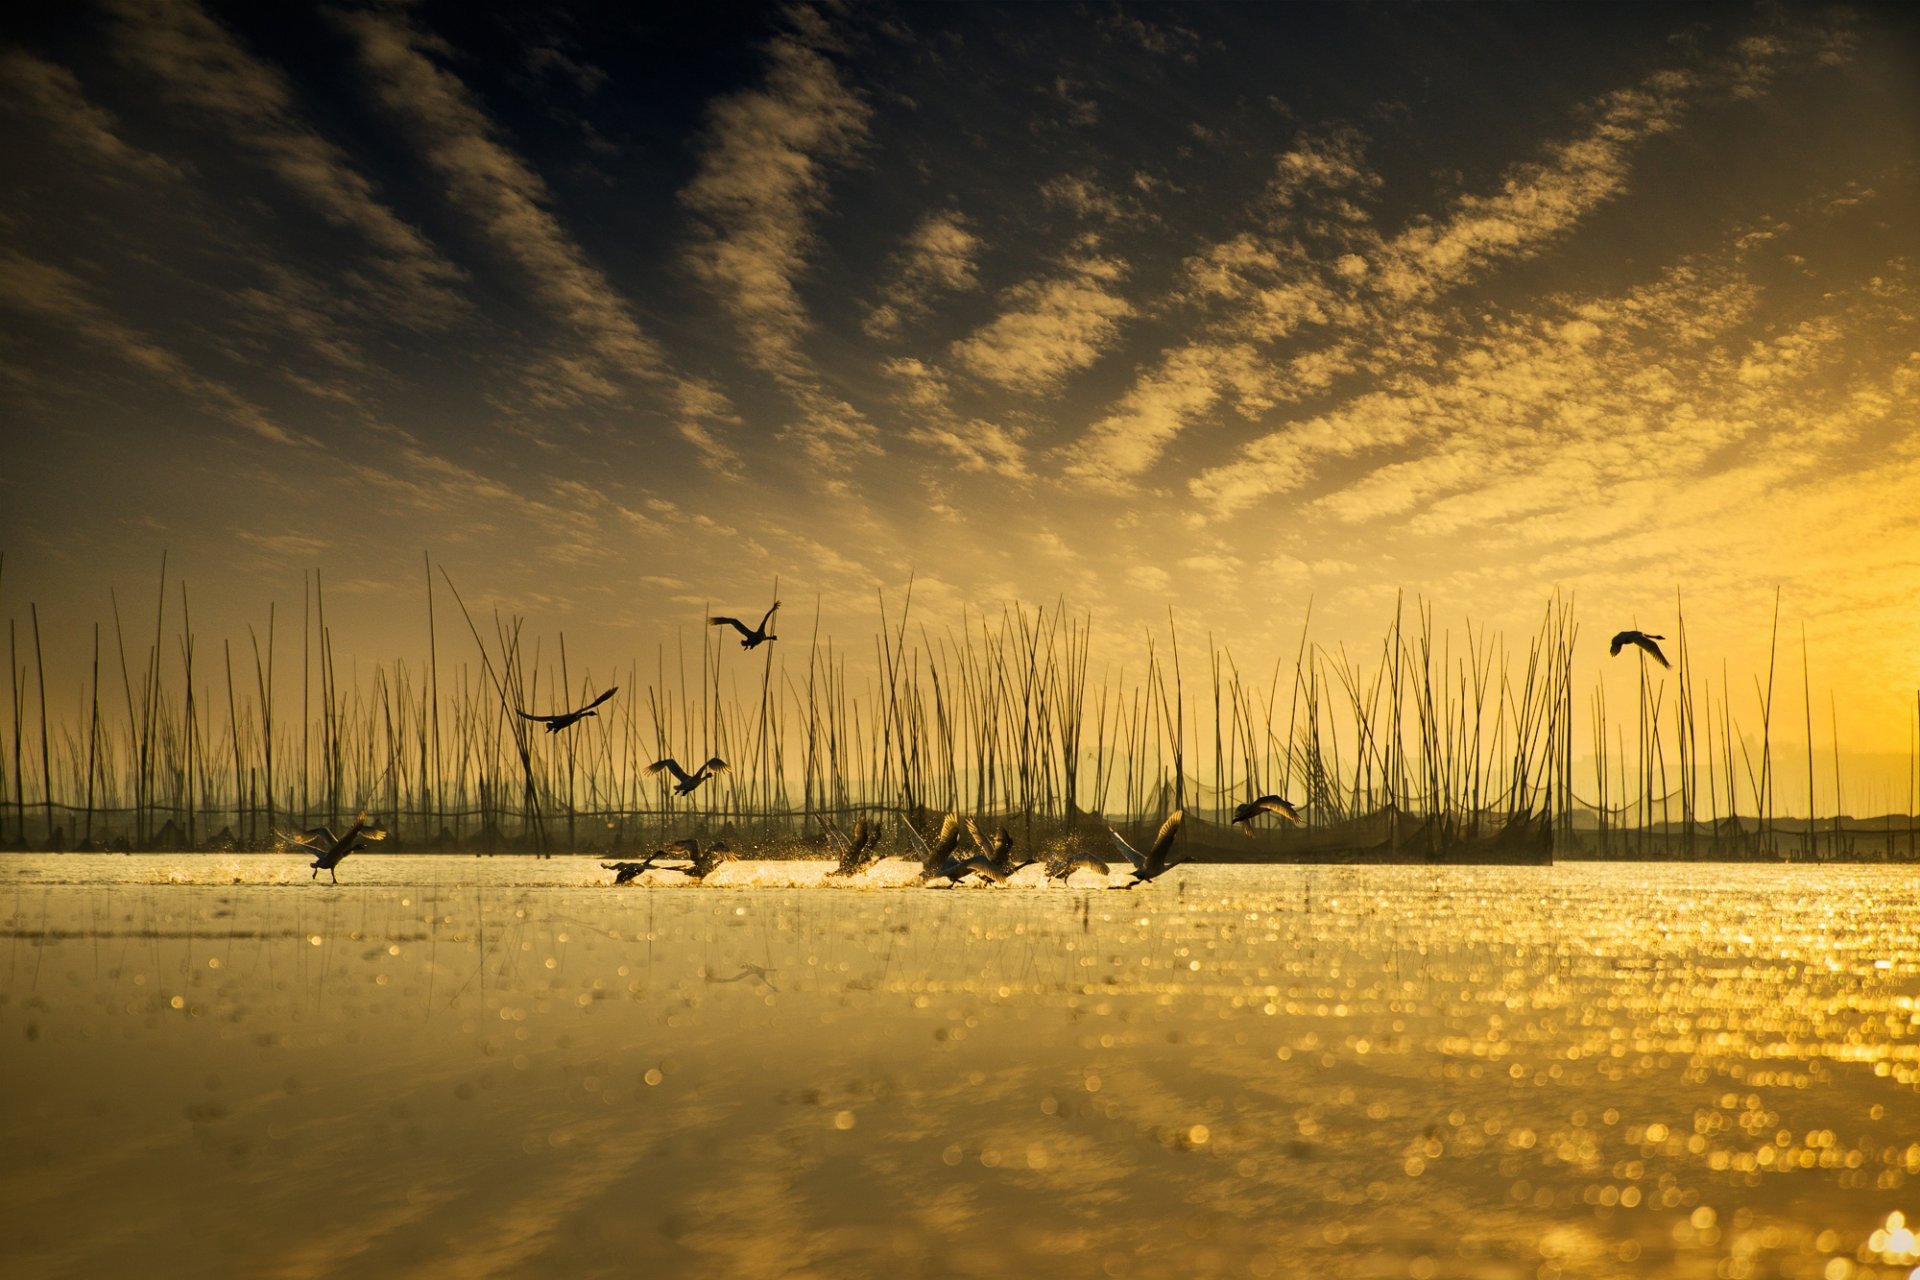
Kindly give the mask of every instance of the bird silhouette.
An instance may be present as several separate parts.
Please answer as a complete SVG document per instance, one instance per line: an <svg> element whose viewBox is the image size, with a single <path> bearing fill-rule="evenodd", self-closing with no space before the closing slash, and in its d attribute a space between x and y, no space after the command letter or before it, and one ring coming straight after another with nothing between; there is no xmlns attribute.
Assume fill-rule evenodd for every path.
<svg viewBox="0 0 1920 1280"><path fill-rule="evenodd" d="M516 713L526 719L545 723L547 733L556 733L586 717L597 716L596 708L617 693L617 686L608 690L580 709L552 715L538 715L516 709Z"/></svg>
<svg viewBox="0 0 1920 1280"><path fill-rule="evenodd" d="M687 865L678 869L694 880L702 880L724 863L735 860L737 856L724 841L715 841L703 849L696 838L684 838L669 843L649 856L646 864L651 864L655 858L685 859Z"/></svg>
<svg viewBox="0 0 1920 1280"><path fill-rule="evenodd" d="M959 840L961 824L957 816L950 813L944 818L941 829L931 844L921 838L910 822L904 825L921 856L919 879L925 881L946 874L950 880L957 879L960 872L960 861L953 856Z"/></svg>
<svg viewBox="0 0 1920 1280"><path fill-rule="evenodd" d="M1238 805L1231 819L1232 824L1241 824L1246 836L1252 837L1251 822L1262 812L1270 812L1296 824L1301 820L1297 808L1285 799L1274 795L1266 795Z"/></svg>
<svg viewBox="0 0 1920 1280"><path fill-rule="evenodd" d="M1031 864L1032 859L1015 864L1012 860L1013 840L1003 825L999 828L990 847L982 837L974 821L970 818L965 821L966 828L980 852L959 862L961 875L971 872L993 883L1004 884L1015 872Z"/></svg>
<svg viewBox="0 0 1920 1280"><path fill-rule="evenodd" d="M651 868L657 859L666 852L658 849L641 861L623 861L612 863L601 863L601 868L616 871L615 885L627 884Z"/></svg>
<svg viewBox="0 0 1920 1280"><path fill-rule="evenodd" d="M1130 889L1154 879L1178 864L1178 860L1169 861L1168 856L1184 818L1184 810L1175 810L1162 824L1151 847L1144 855L1135 850L1117 831L1109 827L1110 834L1117 847L1133 866L1133 879L1121 888Z"/></svg>
<svg viewBox="0 0 1920 1280"><path fill-rule="evenodd" d="M1669 661L1655 642L1666 638L1661 635L1654 635L1635 630L1624 630L1615 634L1610 643L1610 655L1617 656L1626 645L1637 646L1658 661L1663 668L1670 667Z"/></svg>
<svg viewBox="0 0 1920 1280"><path fill-rule="evenodd" d="M1071 849L1045 861L1045 873L1048 879L1065 881L1075 870L1092 870L1104 877L1110 874L1109 863L1082 849Z"/></svg>
<svg viewBox="0 0 1920 1280"><path fill-rule="evenodd" d="M673 792L678 795L688 795L713 774L726 771L731 767L717 755L709 759L690 775L672 757L653 762L645 771L650 777L666 770L677 780Z"/></svg>
<svg viewBox="0 0 1920 1280"><path fill-rule="evenodd" d="M777 636L768 634L767 627L772 617L780 606L780 601L775 601L771 608L763 616L758 626L750 629L739 619L728 616L712 616L708 618L709 625L716 626L730 625L739 631L743 637L740 647L750 650L763 643L777 640Z"/></svg>
<svg viewBox="0 0 1920 1280"><path fill-rule="evenodd" d="M867 869L879 860L880 855L877 846L880 831L863 815L858 821L851 836L845 838L845 846L842 851L838 866L827 874L836 876L852 876Z"/></svg>
<svg viewBox="0 0 1920 1280"><path fill-rule="evenodd" d="M374 825L372 817L363 811L344 834L338 835L328 826L312 828L300 835L283 837L284 842L314 856L312 879L317 879L318 869L328 869L333 883L337 883L337 866L348 854L368 847L368 843L386 840L388 833Z"/></svg>

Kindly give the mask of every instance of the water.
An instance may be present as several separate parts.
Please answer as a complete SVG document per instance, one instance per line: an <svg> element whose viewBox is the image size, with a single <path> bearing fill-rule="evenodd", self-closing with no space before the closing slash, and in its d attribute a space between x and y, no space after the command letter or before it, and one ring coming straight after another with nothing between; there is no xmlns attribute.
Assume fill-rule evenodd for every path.
<svg viewBox="0 0 1920 1280"><path fill-rule="evenodd" d="M910 889L903 864L883 865L869 883L823 883L824 864L734 864L698 887L671 873L622 889L590 859L350 857L339 886L312 883L301 859L270 857L10 857L0 862L0 1073L0 1265L10 1274L584 1274L860 1276L1781 1276L1847 1280L1914 1275L1920 1252L1903 1215L1920 1216L1920 881L1906 868L1568 865L1551 868L1180 868L1149 888Z"/></svg>

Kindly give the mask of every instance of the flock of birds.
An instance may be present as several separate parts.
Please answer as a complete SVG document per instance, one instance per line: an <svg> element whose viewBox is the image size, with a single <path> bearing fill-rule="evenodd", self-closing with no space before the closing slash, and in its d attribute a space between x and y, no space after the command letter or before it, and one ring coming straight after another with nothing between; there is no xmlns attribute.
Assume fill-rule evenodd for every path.
<svg viewBox="0 0 1920 1280"><path fill-rule="evenodd" d="M974 820L949 814L931 843L908 822L901 824L920 857L919 882L956 885L972 877L1003 885L1014 872L1043 860L1047 880L1063 880L1079 869L1110 875L1109 863L1089 852L1063 851L1044 859L1013 862L1013 839L1003 825L990 842L982 836ZM738 855L722 840L703 845L688 837L655 850L643 860L600 864L616 873L615 884L628 884L658 864L698 881ZM388 837L364 811L343 834L325 826L281 837L285 847L314 855L312 879L324 868L336 884L338 864L350 854ZM1158 878L1180 861L1169 856L1185 814L1177 809L1163 822L1151 846L1142 854L1109 825L1108 834L1134 874L1121 888L1130 889ZM828 840L838 849L839 863L830 876L857 876L880 861L878 826L862 816L849 835L826 821ZM708 779L730 768L717 754L690 772L670 756L646 767L646 775L672 774L674 795L687 796ZM1278 795L1265 795L1238 805L1231 821L1251 837L1254 818L1268 812L1296 824L1301 820L1297 807ZM544 724L548 733L558 733L591 716L619 691L615 685L577 709L542 715L515 708L520 717ZM734 616L709 616L710 626L731 626L742 635L741 649L749 650L779 638L767 630L781 604L777 599L753 628ZM1617 657L1628 646L1636 647L1668 669L1671 665L1657 643L1666 637L1629 628L1613 635L1608 652ZM959 846L962 826L972 839L974 851L963 856Z"/></svg>

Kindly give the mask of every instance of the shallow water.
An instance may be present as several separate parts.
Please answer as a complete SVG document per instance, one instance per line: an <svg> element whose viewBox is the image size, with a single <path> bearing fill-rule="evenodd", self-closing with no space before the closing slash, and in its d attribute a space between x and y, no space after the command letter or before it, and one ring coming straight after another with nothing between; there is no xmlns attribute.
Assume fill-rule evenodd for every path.
<svg viewBox="0 0 1920 1280"><path fill-rule="evenodd" d="M286 855L257 857L8 857L0 861L0 1073L0 1266L9 1274L586 1274L864 1276L1910 1276L1920 1252L1902 1216L1920 1211L1920 878L1907 868L1584 866L1449 869L1188 867L1127 895L1098 886L911 889L902 863L853 883L824 883L825 864L733 864L699 887L670 872L622 889L591 859L352 857L335 887Z"/></svg>

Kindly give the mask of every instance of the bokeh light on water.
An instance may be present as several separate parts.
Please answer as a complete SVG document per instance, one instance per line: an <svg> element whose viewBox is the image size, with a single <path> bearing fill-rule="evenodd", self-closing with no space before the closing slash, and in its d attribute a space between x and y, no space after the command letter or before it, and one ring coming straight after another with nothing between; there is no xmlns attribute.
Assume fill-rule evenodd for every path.
<svg viewBox="0 0 1920 1280"><path fill-rule="evenodd" d="M1140 892L1107 892L1089 875L1066 887L940 890L905 887L894 864L864 883L824 885L822 865L736 865L693 887L671 872L619 890L590 860L354 857L335 888L283 858L10 858L0 866L0 1039L9 1103L0 1120L0 1257L11 1274L331 1273L349 1268L453 1274L1048 1275L1909 1277L1920 1259L1909 1219L1920 1217L1920 881L1906 868L1567 866L1551 868L1183 868Z"/></svg>

